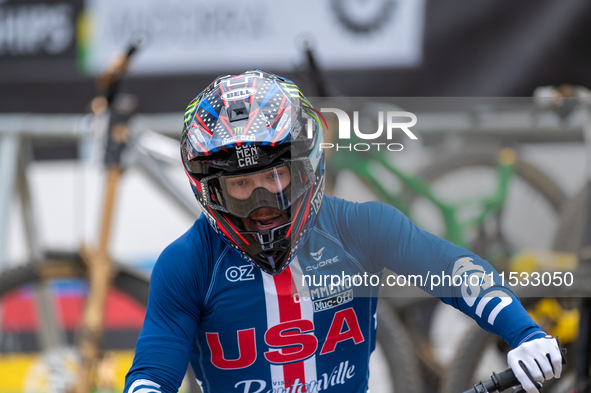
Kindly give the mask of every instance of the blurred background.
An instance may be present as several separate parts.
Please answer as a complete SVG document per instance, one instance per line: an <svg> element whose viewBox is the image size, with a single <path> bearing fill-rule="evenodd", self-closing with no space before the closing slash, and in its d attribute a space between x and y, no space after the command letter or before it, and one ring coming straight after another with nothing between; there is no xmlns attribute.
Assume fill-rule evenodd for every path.
<svg viewBox="0 0 591 393"><path fill-rule="evenodd" d="M136 60L134 70L126 81L126 90L142 97L138 112L162 112L181 111L191 99L217 76L259 67L297 79L295 71L305 60L298 41L308 37L317 51L318 61L336 94L348 96L530 96L536 86L566 83L589 85L588 63L591 51L587 37L591 5L578 1L485 1L470 3L454 0L443 2L420 0L331 0L318 2L310 0L279 5L265 0L245 3L238 1L171 1L165 5L156 0L138 1L17 1L5 0L1 2L2 33L0 40L0 111L83 113L94 94L93 78L117 50L123 50L127 39L136 31L144 31L149 37L149 43Z"/></svg>
<svg viewBox="0 0 591 393"><path fill-rule="evenodd" d="M433 199L467 207L454 213L462 223L481 217L483 222L455 234L460 243L499 263L496 269L573 268L578 263L567 255L547 254L551 250L576 253L582 224L567 221L580 214L587 163L583 138L586 115L576 100L570 105L531 100L537 87L566 84L591 86L590 3L577 0L550 1L370 0L304 0L288 3L265 0L178 1L136 0L0 0L0 321L0 392L64 391L75 375L76 353L64 343L74 343L88 287L84 280L53 280L49 289L51 303L43 303L32 283L39 278L38 273L1 274L45 258L48 251L75 252L82 242L97 244L106 172L102 165L108 117L92 100L100 93L95 80L139 32L146 40L133 57L127 74L118 82L119 99L111 110L129 121L130 141L121 162L125 172L118 189L108 252L117 262L148 274L161 250L185 231L199 213L177 156L184 107L216 77L259 67L290 78L321 107L340 107L361 112L360 127L368 133L375 131L378 111L407 110L417 114L417 142L396 136L405 148L398 152L381 151L381 161L362 154L328 152L328 193L357 201L382 199L397 206L430 231L450 237L450 231ZM412 355L423 387L396 391L455 391L443 381L458 347L472 323L429 304L424 307L397 300L411 295L385 294L392 309L408 331L401 336L417 349ZM128 286L109 293L98 391L120 391L143 318L142 291L134 298ZM558 329L569 344L576 341L578 315L567 314L577 306L545 303L537 313L548 329ZM373 391L393 391L389 339L382 339L377 357ZM487 217L469 198L486 198L504 187L508 190L499 210ZM52 319L64 334L60 343L46 344L40 332L46 318ZM503 346L494 342L483 372L503 370ZM432 185L434 197L416 191L417 178ZM176 200L165 193L164 177L178 189ZM363 175L368 172L385 185L385 194ZM42 316L45 307L54 308L57 316ZM56 364L65 371L56 378L53 374ZM512 174L502 180L506 161ZM335 115L324 114L334 126Z"/></svg>

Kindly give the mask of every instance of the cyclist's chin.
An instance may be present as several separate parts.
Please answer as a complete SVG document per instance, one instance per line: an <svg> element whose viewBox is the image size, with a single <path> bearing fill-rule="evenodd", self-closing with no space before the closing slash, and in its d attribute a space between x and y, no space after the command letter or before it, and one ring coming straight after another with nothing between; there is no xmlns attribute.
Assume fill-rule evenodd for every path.
<svg viewBox="0 0 591 393"><path fill-rule="evenodd" d="M282 212L276 209L267 208L257 210L250 215L249 218L241 219L243 225L246 230L250 232L257 231L262 231L271 229L287 223L289 219L289 215L287 210Z"/></svg>

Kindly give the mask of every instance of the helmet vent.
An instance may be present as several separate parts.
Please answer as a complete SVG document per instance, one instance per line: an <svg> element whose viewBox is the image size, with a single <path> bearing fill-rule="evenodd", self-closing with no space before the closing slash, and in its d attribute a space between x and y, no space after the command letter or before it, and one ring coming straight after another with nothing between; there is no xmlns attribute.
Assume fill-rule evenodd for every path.
<svg viewBox="0 0 591 393"><path fill-rule="evenodd" d="M232 104L228 107L229 118L230 122L248 119L249 117L249 104L245 102L240 101Z"/></svg>

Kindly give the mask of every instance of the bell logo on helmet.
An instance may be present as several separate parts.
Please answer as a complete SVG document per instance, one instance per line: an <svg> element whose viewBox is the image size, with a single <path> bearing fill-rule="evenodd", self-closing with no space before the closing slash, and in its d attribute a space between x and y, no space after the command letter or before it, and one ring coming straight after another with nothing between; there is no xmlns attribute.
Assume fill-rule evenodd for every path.
<svg viewBox="0 0 591 393"><path fill-rule="evenodd" d="M225 93L222 94L221 97L224 100L242 100L256 93L257 90L254 88L243 88L241 89L229 91Z"/></svg>

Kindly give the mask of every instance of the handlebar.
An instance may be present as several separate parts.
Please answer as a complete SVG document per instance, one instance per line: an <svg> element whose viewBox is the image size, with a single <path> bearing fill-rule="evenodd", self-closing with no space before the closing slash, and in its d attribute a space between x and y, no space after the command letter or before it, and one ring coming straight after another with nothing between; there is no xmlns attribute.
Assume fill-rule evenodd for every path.
<svg viewBox="0 0 591 393"><path fill-rule="evenodd" d="M470 389L463 393L484 393L498 391L502 391L509 388L520 384L513 372L509 367L508 369L498 374L493 372L490 380L484 381L479 382Z"/></svg>
<svg viewBox="0 0 591 393"><path fill-rule="evenodd" d="M470 389L462 393L476 393L501 392L514 386L521 385L515 376L512 369L508 367L505 371L498 373L493 372L489 380L478 382ZM566 348L561 348L562 362L564 365L566 361L565 356L567 352ZM525 391L520 386L512 393L521 393Z"/></svg>

